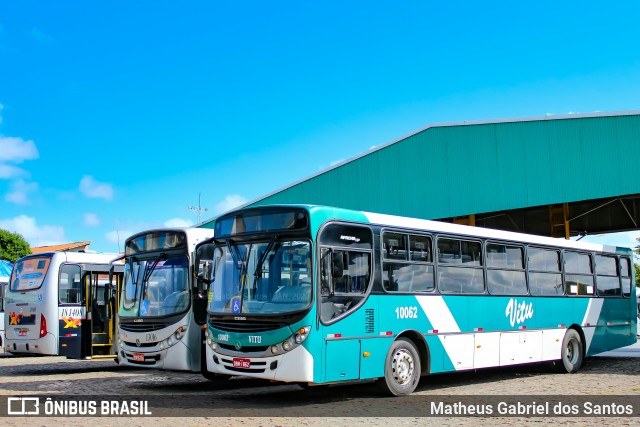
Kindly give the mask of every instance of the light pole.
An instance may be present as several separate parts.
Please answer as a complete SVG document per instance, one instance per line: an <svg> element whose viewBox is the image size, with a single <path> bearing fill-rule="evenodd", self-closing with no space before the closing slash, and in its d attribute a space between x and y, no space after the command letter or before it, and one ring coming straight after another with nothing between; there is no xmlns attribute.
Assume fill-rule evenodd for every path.
<svg viewBox="0 0 640 427"><path fill-rule="evenodd" d="M188 209L193 211L196 212L197 216L197 222L199 225L200 221L200 216L202 212L207 212L209 208L202 208L201 205L200 201L201 197L201 193L199 193L198 201L198 205L197 207L192 205L188 206Z"/></svg>

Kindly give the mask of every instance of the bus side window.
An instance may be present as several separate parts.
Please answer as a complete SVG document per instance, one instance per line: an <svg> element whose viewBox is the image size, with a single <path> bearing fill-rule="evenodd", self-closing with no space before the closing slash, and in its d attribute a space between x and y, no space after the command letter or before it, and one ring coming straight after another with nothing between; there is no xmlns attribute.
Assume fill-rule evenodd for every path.
<svg viewBox="0 0 640 427"><path fill-rule="evenodd" d="M65 264L60 268L59 283L59 300L61 304L81 304L81 285L80 280L81 270L79 265L71 265Z"/></svg>

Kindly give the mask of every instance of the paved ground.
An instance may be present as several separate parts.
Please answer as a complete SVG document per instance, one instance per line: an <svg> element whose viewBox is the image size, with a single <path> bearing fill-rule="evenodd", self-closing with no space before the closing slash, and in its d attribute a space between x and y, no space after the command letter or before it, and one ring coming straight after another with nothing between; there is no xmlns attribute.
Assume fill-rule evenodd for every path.
<svg viewBox="0 0 640 427"><path fill-rule="evenodd" d="M430 399L442 400L444 396L455 396L480 402L490 402L498 396L529 396L544 399L559 395L596 396L627 395L638 409L640 408L640 344L614 352L588 359L580 372L572 375L552 373L546 364L432 376L424 378L414 396L394 399L380 397L374 384L364 384L316 388L305 390L296 385L236 378L224 387L210 383L197 374L122 368L111 361L73 361L58 357L0 357L0 395L8 396L58 394L83 396L98 395L124 395L166 399L169 408L172 400L185 399L185 395L196 401L204 396L210 402L211 416L193 417L193 410L177 409L172 412L182 417L113 418L3 418L0 423L10 426L34 425L95 426L198 426L205 425L228 426L261 426L424 425L453 426L542 424L640 426L640 417L610 418L529 418L525 417L491 418L444 418L396 417L401 412L415 410L415 405L424 404ZM323 414L327 417L304 416L314 414Z"/></svg>

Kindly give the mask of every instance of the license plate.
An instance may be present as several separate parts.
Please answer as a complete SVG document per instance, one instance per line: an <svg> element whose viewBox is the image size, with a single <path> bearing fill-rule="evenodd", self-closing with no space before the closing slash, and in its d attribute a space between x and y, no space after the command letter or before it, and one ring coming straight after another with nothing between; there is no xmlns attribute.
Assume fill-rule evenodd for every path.
<svg viewBox="0 0 640 427"><path fill-rule="evenodd" d="M18 332L18 336L22 337L27 335L28 331L28 329L19 329Z"/></svg>
<svg viewBox="0 0 640 427"><path fill-rule="evenodd" d="M250 359L234 358L233 359L233 367L236 368L249 369L250 367Z"/></svg>
<svg viewBox="0 0 640 427"><path fill-rule="evenodd" d="M134 353L133 356L133 361L138 362L144 362L145 360L144 354L138 353Z"/></svg>

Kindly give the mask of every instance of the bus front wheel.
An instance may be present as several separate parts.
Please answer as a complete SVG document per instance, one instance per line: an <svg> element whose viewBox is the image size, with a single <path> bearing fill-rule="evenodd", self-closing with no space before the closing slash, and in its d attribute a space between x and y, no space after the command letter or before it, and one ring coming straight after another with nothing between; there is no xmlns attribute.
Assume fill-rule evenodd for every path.
<svg viewBox="0 0 640 427"><path fill-rule="evenodd" d="M416 388L420 379L421 365L418 351L411 340L404 338L400 338L394 342L389 351L386 358L384 372L384 378L379 379L379 383L383 392L395 396L408 395L412 393Z"/></svg>
<svg viewBox="0 0 640 427"><path fill-rule="evenodd" d="M210 383L215 384L225 384L231 377L232 376L221 374L216 374L206 371L202 371L201 373Z"/></svg>
<svg viewBox="0 0 640 427"><path fill-rule="evenodd" d="M582 340L578 332L573 329L568 329L564 337L562 345L561 358L556 365L561 372L576 373L582 366L584 354Z"/></svg>

